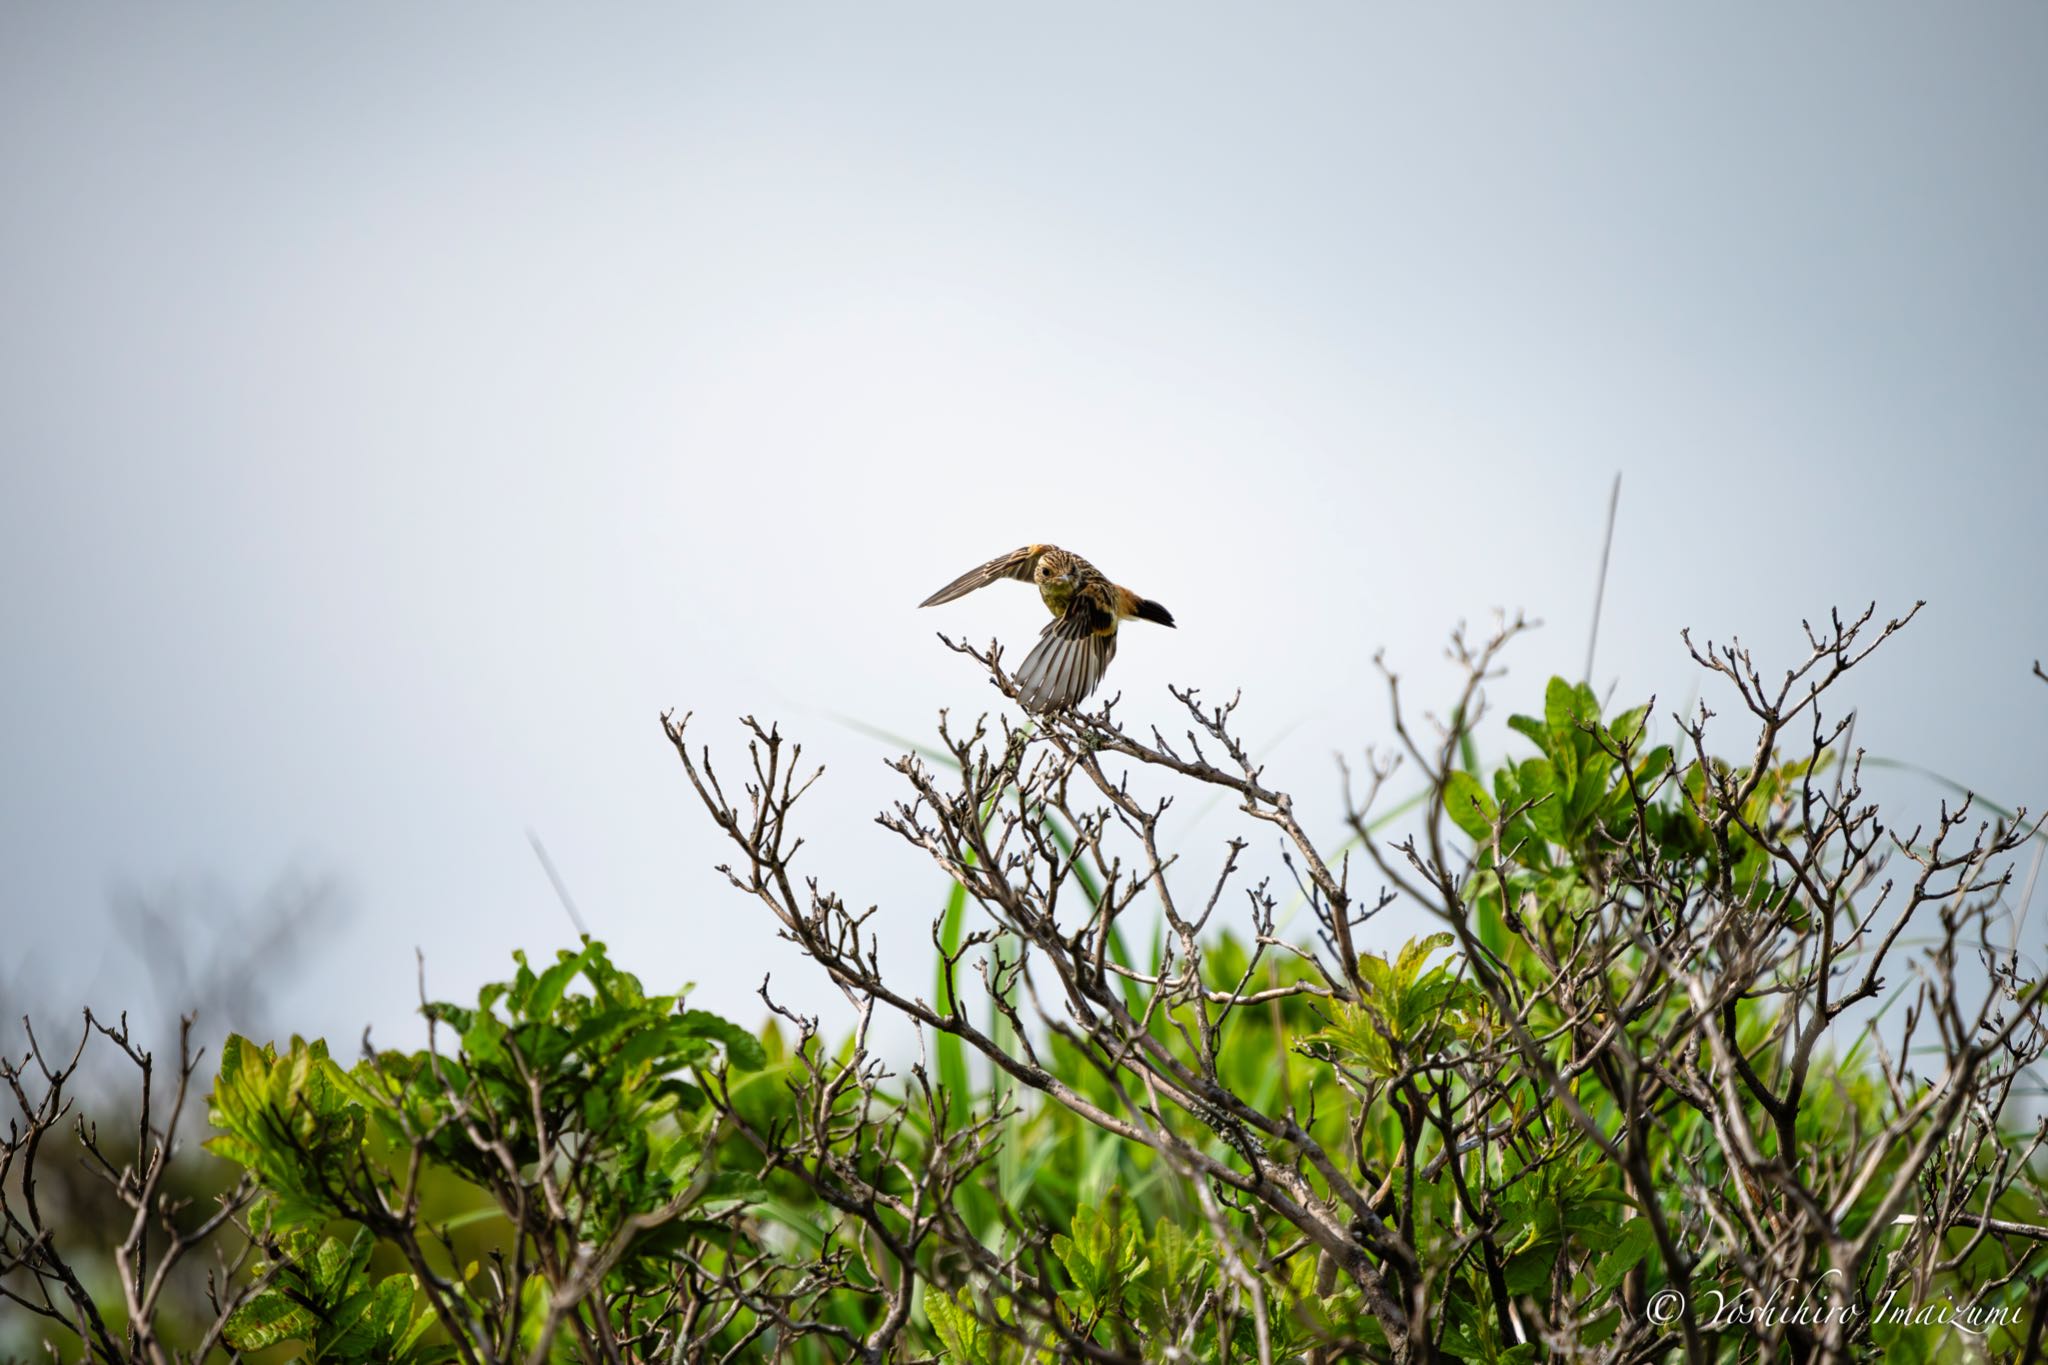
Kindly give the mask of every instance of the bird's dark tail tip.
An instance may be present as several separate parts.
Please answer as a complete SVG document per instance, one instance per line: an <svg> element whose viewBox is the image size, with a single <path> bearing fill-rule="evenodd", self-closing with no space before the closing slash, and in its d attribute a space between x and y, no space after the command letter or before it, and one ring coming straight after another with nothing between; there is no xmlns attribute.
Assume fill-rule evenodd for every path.
<svg viewBox="0 0 2048 1365"><path fill-rule="evenodd" d="M1174 627L1175 623L1171 613L1160 603L1150 600L1141 600L1135 613L1137 618L1169 627Z"/></svg>

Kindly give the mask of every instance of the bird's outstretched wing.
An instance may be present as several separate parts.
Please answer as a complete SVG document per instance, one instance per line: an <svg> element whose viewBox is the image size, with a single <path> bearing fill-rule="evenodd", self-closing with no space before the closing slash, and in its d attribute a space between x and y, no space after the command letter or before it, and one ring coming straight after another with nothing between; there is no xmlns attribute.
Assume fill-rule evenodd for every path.
<svg viewBox="0 0 2048 1365"><path fill-rule="evenodd" d="M1003 578L1028 581L1032 578L1038 556L1046 548L1041 545L1029 545L990 561L962 575L920 603L920 607L928 607L949 602Z"/></svg>
<svg viewBox="0 0 2048 1365"><path fill-rule="evenodd" d="M1116 618L1089 594L1076 593L1065 612L1046 625L1040 639L1019 667L1016 676L1022 705L1029 711L1041 712L1077 705L1097 688L1116 651Z"/></svg>

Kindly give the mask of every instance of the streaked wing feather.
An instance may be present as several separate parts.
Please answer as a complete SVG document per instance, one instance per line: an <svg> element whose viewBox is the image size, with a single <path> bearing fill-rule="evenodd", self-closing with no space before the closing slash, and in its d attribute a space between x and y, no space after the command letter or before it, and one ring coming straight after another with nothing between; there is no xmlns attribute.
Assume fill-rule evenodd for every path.
<svg viewBox="0 0 2048 1365"><path fill-rule="evenodd" d="M962 575L920 603L920 607L928 607L949 602L1000 579L1030 581L1038 554L1043 546L1026 546L990 561Z"/></svg>
<svg viewBox="0 0 2048 1365"><path fill-rule="evenodd" d="M1038 712L1076 705L1092 694L1099 685L1115 653L1116 635L1113 629L1099 634L1102 626L1114 623L1097 604L1078 595L1063 615L1046 624L1037 643L1020 666L1016 675L1021 701L1027 710Z"/></svg>

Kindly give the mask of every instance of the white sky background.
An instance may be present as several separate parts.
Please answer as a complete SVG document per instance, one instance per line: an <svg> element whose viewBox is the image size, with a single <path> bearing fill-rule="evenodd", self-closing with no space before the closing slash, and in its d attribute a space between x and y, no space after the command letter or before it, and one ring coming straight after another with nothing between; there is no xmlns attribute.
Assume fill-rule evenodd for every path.
<svg viewBox="0 0 2048 1365"><path fill-rule="evenodd" d="M1443 696L1442 635L1503 605L1546 619L1493 693L1503 709L1536 709L1547 674L1580 667L1609 477L1626 476L1596 680L1670 711L1698 685L1677 633L1741 634L1778 667L1829 605L1930 606L1848 689L1870 750L1932 765L2006 803L2048 799L2048 690L2027 669L2048 647L2040 542L2048 480L2048 10L2039 5L1631 8L667 6L568 9L8 6L0 32L0 992L60 1010L149 1000L108 919L112 899L256 908L279 876L338 877L351 910L272 1000L286 1029L408 1039L416 946L436 995L458 997L569 931L524 831L543 837L593 929L652 984L702 983L698 1001L752 1022L764 971L792 1004L828 1006L821 980L710 867L724 857L655 721L675 705L737 777L740 712L779 719L831 768L811 806L809 868L864 904L920 981L943 879L869 819L899 788L879 745L827 713L910 734L995 700L932 631L1028 645L1043 615L1018 584L927 613L913 605L964 568L1028 540L1061 542L1174 610L1180 629L1130 628L1111 676L1129 721L1172 718L1167 681L1245 692L1244 729L1333 840L1340 812L1333 752L1391 738L1372 653L1384 645L1423 702ZM1934 812L1933 788L1896 782L1902 825ZM1228 822L1213 814L1194 829L1206 867Z"/></svg>

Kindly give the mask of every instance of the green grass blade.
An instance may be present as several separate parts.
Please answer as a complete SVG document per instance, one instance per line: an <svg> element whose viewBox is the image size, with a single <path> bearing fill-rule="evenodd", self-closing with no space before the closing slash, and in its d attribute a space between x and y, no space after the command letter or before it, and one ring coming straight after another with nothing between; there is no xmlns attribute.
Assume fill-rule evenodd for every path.
<svg viewBox="0 0 2048 1365"><path fill-rule="evenodd" d="M826 715L836 723L869 737L881 740L934 763L957 771L960 765L952 754L932 748L850 716L827 710Z"/></svg>
<svg viewBox="0 0 2048 1365"><path fill-rule="evenodd" d="M934 965L936 1007L943 1013L951 1013L956 1005L947 972L947 961L958 953L964 934L965 911L968 894L964 885L956 881L950 889L941 919L940 946L942 953ZM950 1098L955 1116L960 1117L972 1101L972 1092L964 1045L958 1036L949 1032L940 1032L934 1041L941 1088Z"/></svg>

